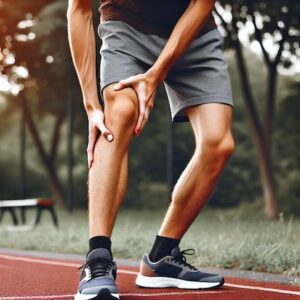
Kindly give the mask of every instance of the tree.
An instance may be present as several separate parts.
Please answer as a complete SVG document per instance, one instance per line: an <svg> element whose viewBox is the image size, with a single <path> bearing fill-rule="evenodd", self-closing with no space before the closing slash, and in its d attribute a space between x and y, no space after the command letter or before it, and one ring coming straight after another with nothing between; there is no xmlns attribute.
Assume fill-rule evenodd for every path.
<svg viewBox="0 0 300 300"><path fill-rule="evenodd" d="M54 1L50 4L46 1L30 2L20 0L12 2L2 2L0 8L0 29L2 33L0 40L2 46L1 73L7 77L8 81L18 89L16 93L24 113L25 120L41 161L47 173L52 191L60 201L64 201L62 186L58 177L55 164L60 137L60 132L66 113L66 102L71 79L67 76L72 73L69 51L65 51L67 45L66 22L65 12L66 8L66 1ZM55 119L53 126L51 141L49 151L44 144L38 130L36 119L33 115L33 108L40 118L50 113ZM20 66L23 73L27 71L28 75L20 76Z"/></svg>
<svg viewBox="0 0 300 300"><path fill-rule="evenodd" d="M265 213L268 218L276 218L278 214L278 203L276 185L272 167L272 132L274 120L274 114L276 103L276 93L278 69L279 66L290 67L293 59L300 53L295 50L299 47L299 31L300 27L299 18L300 6L296 0L260 1L241 0L239 1L220 1L216 9L216 13L226 33L226 42L227 46L235 50L241 79L246 108L258 154L258 159L265 203ZM243 53L243 46L241 41L239 35L246 24L254 29L248 33L250 41L257 41L260 47L266 65L268 70L267 93L264 99L264 108L261 116L252 92L253 87L251 86L246 62ZM266 46L266 41L272 41L275 45L271 48ZM276 54L272 55L273 48L277 48Z"/></svg>

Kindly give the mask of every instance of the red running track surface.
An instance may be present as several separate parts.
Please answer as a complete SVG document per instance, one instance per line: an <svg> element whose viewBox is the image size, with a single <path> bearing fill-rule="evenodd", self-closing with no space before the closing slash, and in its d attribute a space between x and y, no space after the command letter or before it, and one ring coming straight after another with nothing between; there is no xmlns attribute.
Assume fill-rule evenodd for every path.
<svg viewBox="0 0 300 300"><path fill-rule="evenodd" d="M23 299L37 300L41 299L73 299L72 295L76 292L79 276L79 272L78 268L82 262L74 261L68 261L48 259L32 257L18 256L0 253L0 300ZM300 288L289 285L281 284L277 284L232 278L225 278L226 283L224 287L218 290L191 290L169 289L149 289L136 287L134 282L136 275L137 269L133 267L123 266L119 266L118 277L117 281L120 292L121 300L175 300L179 299L192 300L264 300L300 300Z"/></svg>

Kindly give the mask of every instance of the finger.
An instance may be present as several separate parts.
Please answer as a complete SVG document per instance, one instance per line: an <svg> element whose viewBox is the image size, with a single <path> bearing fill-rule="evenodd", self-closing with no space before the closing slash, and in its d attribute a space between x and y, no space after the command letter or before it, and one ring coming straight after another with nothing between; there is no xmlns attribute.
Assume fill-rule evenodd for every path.
<svg viewBox="0 0 300 300"><path fill-rule="evenodd" d="M149 103L148 107L150 111L154 108L154 104L153 103Z"/></svg>
<svg viewBox="0 0 300 300"><path fill-rule="evenodd" d="M141 129L142 123L145 117L146 113L146 104L144 100L140 100L139 103L139 115L137 123L135 130L135 133L138 137L141 131Z"/></svg>
<svg viewBox="0 0 300 300"><path fill-rule="evenodd" d="M126 79L120 81L114 86L114 90L117 91L118 91L127 87L132 86L132 84L136 82L136 80L135 76L131 77L130 77Z"/></svg>
<svg viewBox="0 0 300 300"><path fill-rule="evenodd" d="M154 103L154 97L151 98L151 99L146 102L146 106L144 119L142 121L141 125L139 129L139 135L143 129L145 126L145 125L148 121L150 113L154 106L153 101Z"/></svg>
<svg viewBox="0 0 300 300"><path fill-rule="evenodd" d="M138 87L137 91L139 103L139 116L135 130L135 133L138 137L141 131L141 126L146 114L146 104L147 100L146 91L146 85L144 84L140 84Z"/></svg>
<svg viewBox="0 0 300 300"><path fill-rule="evenodd" d="M98 137L98 133L97 131L93 129L94 130L90 130L89 134L88 143L87 151L88 161L88 167L91 168L93 162L94 156L93 154L95 145Z"/></svg>
<svg viewBox="0 0 300 300"><path fill-rule="evenodd" d="M113 135L110 130L108 130L106 126L105 126L103 122L101 122L98 127L101 132L101 133L106 140L108 142L112 142L114 138Z"/></svg>
<svg viewBox="0 0 300 300"><path fill-rule="evenodd" d="M140 134L142 132L148 120L149 119L145 117L142 122L140 129Z"/></svg>

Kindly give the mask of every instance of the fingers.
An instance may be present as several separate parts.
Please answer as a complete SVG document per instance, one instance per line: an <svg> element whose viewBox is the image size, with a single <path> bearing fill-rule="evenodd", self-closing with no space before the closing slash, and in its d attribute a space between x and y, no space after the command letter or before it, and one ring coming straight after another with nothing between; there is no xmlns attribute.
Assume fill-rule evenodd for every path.
<svg viewBox="0 0 300 300"><path fill-rule="evenodd" d="M141 132L145 125L148 120L150 111L153 109L153 102L155 95L156 89L157 87L152 88L150 82L150 89L149 86L149 82L144 74L140 74L138 75L129 77L129 78L119 81L114 87L114 91L118 91L127 87L132 87L137 94L138 98L139 106L139 114L136 126L134 130L134 134L138 136Z"/></svg>
<svg viewBox="0 0 300 300"><path fill-rule="evenodd" d="M91 168L93 161L94 157L93 154L95 145L99 135L98 129L94 128L89 131L88 144L87 150L88 162L88 167Z"/></svg>
<svg viewBox="0 0 300 300"><path fill-rule="evenodd" d="M137 79L136 80L136 76L131 76L133 77L130 77L126 79L120 81L114 86L114 90L117 91L121 90L127 87L131 86L135 83Z"/></svg>
<svg viewBox="0 0 300 300"><path fill-rule="evenodd" d="M91 168L94 160L94 151L95 145L98 139L101 130L101 132L106 141L111 142L113 141L113 136L111 132L106 128L104 124L102 124L98 127L102 128L100 130L100 132L97 127L94 127L94 128L90 130L89 134L87 151L88 161L88 167Z"/></svg>
<svg viewBox="0 0 300 300"><path fill-rule="evenodd" d="M96 111L91 117L91 121L90 119L91 125L99 129L101 133L108 142L114 141L113 140L113 135L109 129L105 126L104 121L104 115L102 111Z"/></svg>
<svg viewBox="0 0 300 300"><path fill-rule="evenodd" d="M104 116L103 111L99 110L92 112L94 113L89 116L89 130L88 145L87 149L88 163L90 169L94 160L94 151L95 145L100 134L101 133L106 140L108 142L112 142L114 138L113 135L109 129L105 126L104 121Z"/></svg>
<svg viewBox="0 0 300 300"><path fill-rule="evenodd" d="M150 101L146 102L145 103L145 112L141 121L140 120L139 119L136 127L136 131L137 129L138 131L137 137L139 135L145 126L149 119L149 117L150 113L154 106L153 103L154 99L153 97ZM139 124L139 120L140 122Z"/></svg>
<svg viewBox="0 0 300 300"><path fill-rule="evenodd" d="M143 120L142 121L140 128L140 132L143 130L148 120L150 111L147 109L146 108L145 116Z"/></svg>
<svg viewBox="0 0 300 300"><path fill-rule="evenodd" d="M101 122L98 127L99 127L99 129L101 132L103 136L108 142L112 142L114 138L113 137L112 133L107 129L103 122Z"/></svg>

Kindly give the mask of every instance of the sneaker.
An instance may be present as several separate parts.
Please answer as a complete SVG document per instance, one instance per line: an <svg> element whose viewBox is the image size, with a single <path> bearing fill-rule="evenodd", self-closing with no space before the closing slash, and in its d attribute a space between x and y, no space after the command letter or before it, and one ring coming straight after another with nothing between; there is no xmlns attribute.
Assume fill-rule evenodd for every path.
<svg viewBox="0 0 300 300"><path fill-rule="evenodd" d="M99 248L94 250L89 253L86 259L86 263L82 266L82 270L77 294L75 295L74 300L88 300L92 299L103 300L112 300L119 299L118 290L115 282L117 269L116 264L112 259L112 257L108 250L103 248Z"/></svg>
<svg viewBox="0 0 300 300"><path fill-rule="evenodd" d="M224 284L224 278L221 276L216 274L204 273L186 262L186 258L185 255L192 255L196 252L192 249L188 249L181 252L178 246L172 250L171 255L163 258L157 262L151 262L148 255L144 255L141 264L139 273L136 280L136 284L141 287L156 288L161 288L174 287L182 289L203 289L219 287Z"/></svg>

